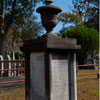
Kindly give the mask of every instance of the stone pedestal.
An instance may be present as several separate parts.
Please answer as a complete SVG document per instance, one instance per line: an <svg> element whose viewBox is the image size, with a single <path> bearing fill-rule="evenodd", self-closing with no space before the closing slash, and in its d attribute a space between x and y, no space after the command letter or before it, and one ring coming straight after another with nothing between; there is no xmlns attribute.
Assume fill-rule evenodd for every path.
<svg viewBox="0 0 100 100"><path fill-rule="evenodd" d="M24 44L24 45L21 49L24 53L25 51L26 69L26 78L25 76L26 82L26 100L77 100L76 79L76 50L80 48L81 47L77 45L77 43L76 39L62 38L57 36L50 33L45 35L37 39L25 41Z"/></svg>

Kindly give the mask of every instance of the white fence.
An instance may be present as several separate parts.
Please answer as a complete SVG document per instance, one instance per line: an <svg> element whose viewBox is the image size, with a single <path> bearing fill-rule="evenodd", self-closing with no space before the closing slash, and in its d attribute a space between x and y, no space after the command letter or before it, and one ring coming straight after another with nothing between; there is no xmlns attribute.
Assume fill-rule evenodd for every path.
<svg viewBox="0 0 100 100"><path fill-rule="evenodd" d="M11 60L10 56L8 54L7 56L7 60L4 60L2 56L0 54L0 76L9 76L9 77L21 75L24 73L25 65L25 61L23 60Z"/></svg>

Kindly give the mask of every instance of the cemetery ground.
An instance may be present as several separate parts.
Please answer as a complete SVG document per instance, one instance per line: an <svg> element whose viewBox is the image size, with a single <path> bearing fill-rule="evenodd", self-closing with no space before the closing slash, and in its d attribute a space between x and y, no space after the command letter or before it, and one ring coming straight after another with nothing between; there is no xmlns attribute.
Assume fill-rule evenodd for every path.
<svg viewBox="0 0 100 100"><path fill-rule="evenodd" d="M86 75L89 74L95 74L99 73L98 70L79 70L78 74L79 76L77 78L77 86L78 100L99 100L99 94L100 96L99 89L99 81L97 77L97 75ZM4 88L0 89L0 100L25 100L25 90L24 86L20 86L22 87L15 85L14 88Z"/></svg>

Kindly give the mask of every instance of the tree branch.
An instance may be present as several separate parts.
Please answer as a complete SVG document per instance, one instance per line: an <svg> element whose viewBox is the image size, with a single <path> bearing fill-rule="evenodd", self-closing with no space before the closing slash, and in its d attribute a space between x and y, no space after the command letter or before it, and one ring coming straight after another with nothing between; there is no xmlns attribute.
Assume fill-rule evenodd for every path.
<svg viewBox="0 0 100 100"><path fill-rule="evenodd" d="M0 34L2 34L3 36L4 32L4 15L5 11L4 4L4 0L0 0Z"/></svg>
<svg viewBox="0 0 100 100"><path fill-rule="evenodd" d="M5 27L5 33L7 33L7 31L8 31L10 27L13 22L14 18L14 12L16 5L17 0L14 0L12 6L11 14L10 15L9 19L8 19L6 24L7 24Z"/></svg>

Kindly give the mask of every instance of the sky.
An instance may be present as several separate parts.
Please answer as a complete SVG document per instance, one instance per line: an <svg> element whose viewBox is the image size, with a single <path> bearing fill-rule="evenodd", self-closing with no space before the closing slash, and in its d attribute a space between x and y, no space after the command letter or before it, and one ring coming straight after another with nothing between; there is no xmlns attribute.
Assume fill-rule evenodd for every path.
<svg viewBox="0 0 100 100"><path fill-rule="evenodd" d="M52 6L53 5L60 7L62 10L62 12L70 12L73 7L72 0L53 0ZM61 22L57 24L53 31L53 33L58 33L59 31L62 27L62 23ZM36 13L34 14L38 17L38 21L41 21L40 14ZM36 7L36 9L41 6L43 6L43 3L39 3Z"/></svg>

